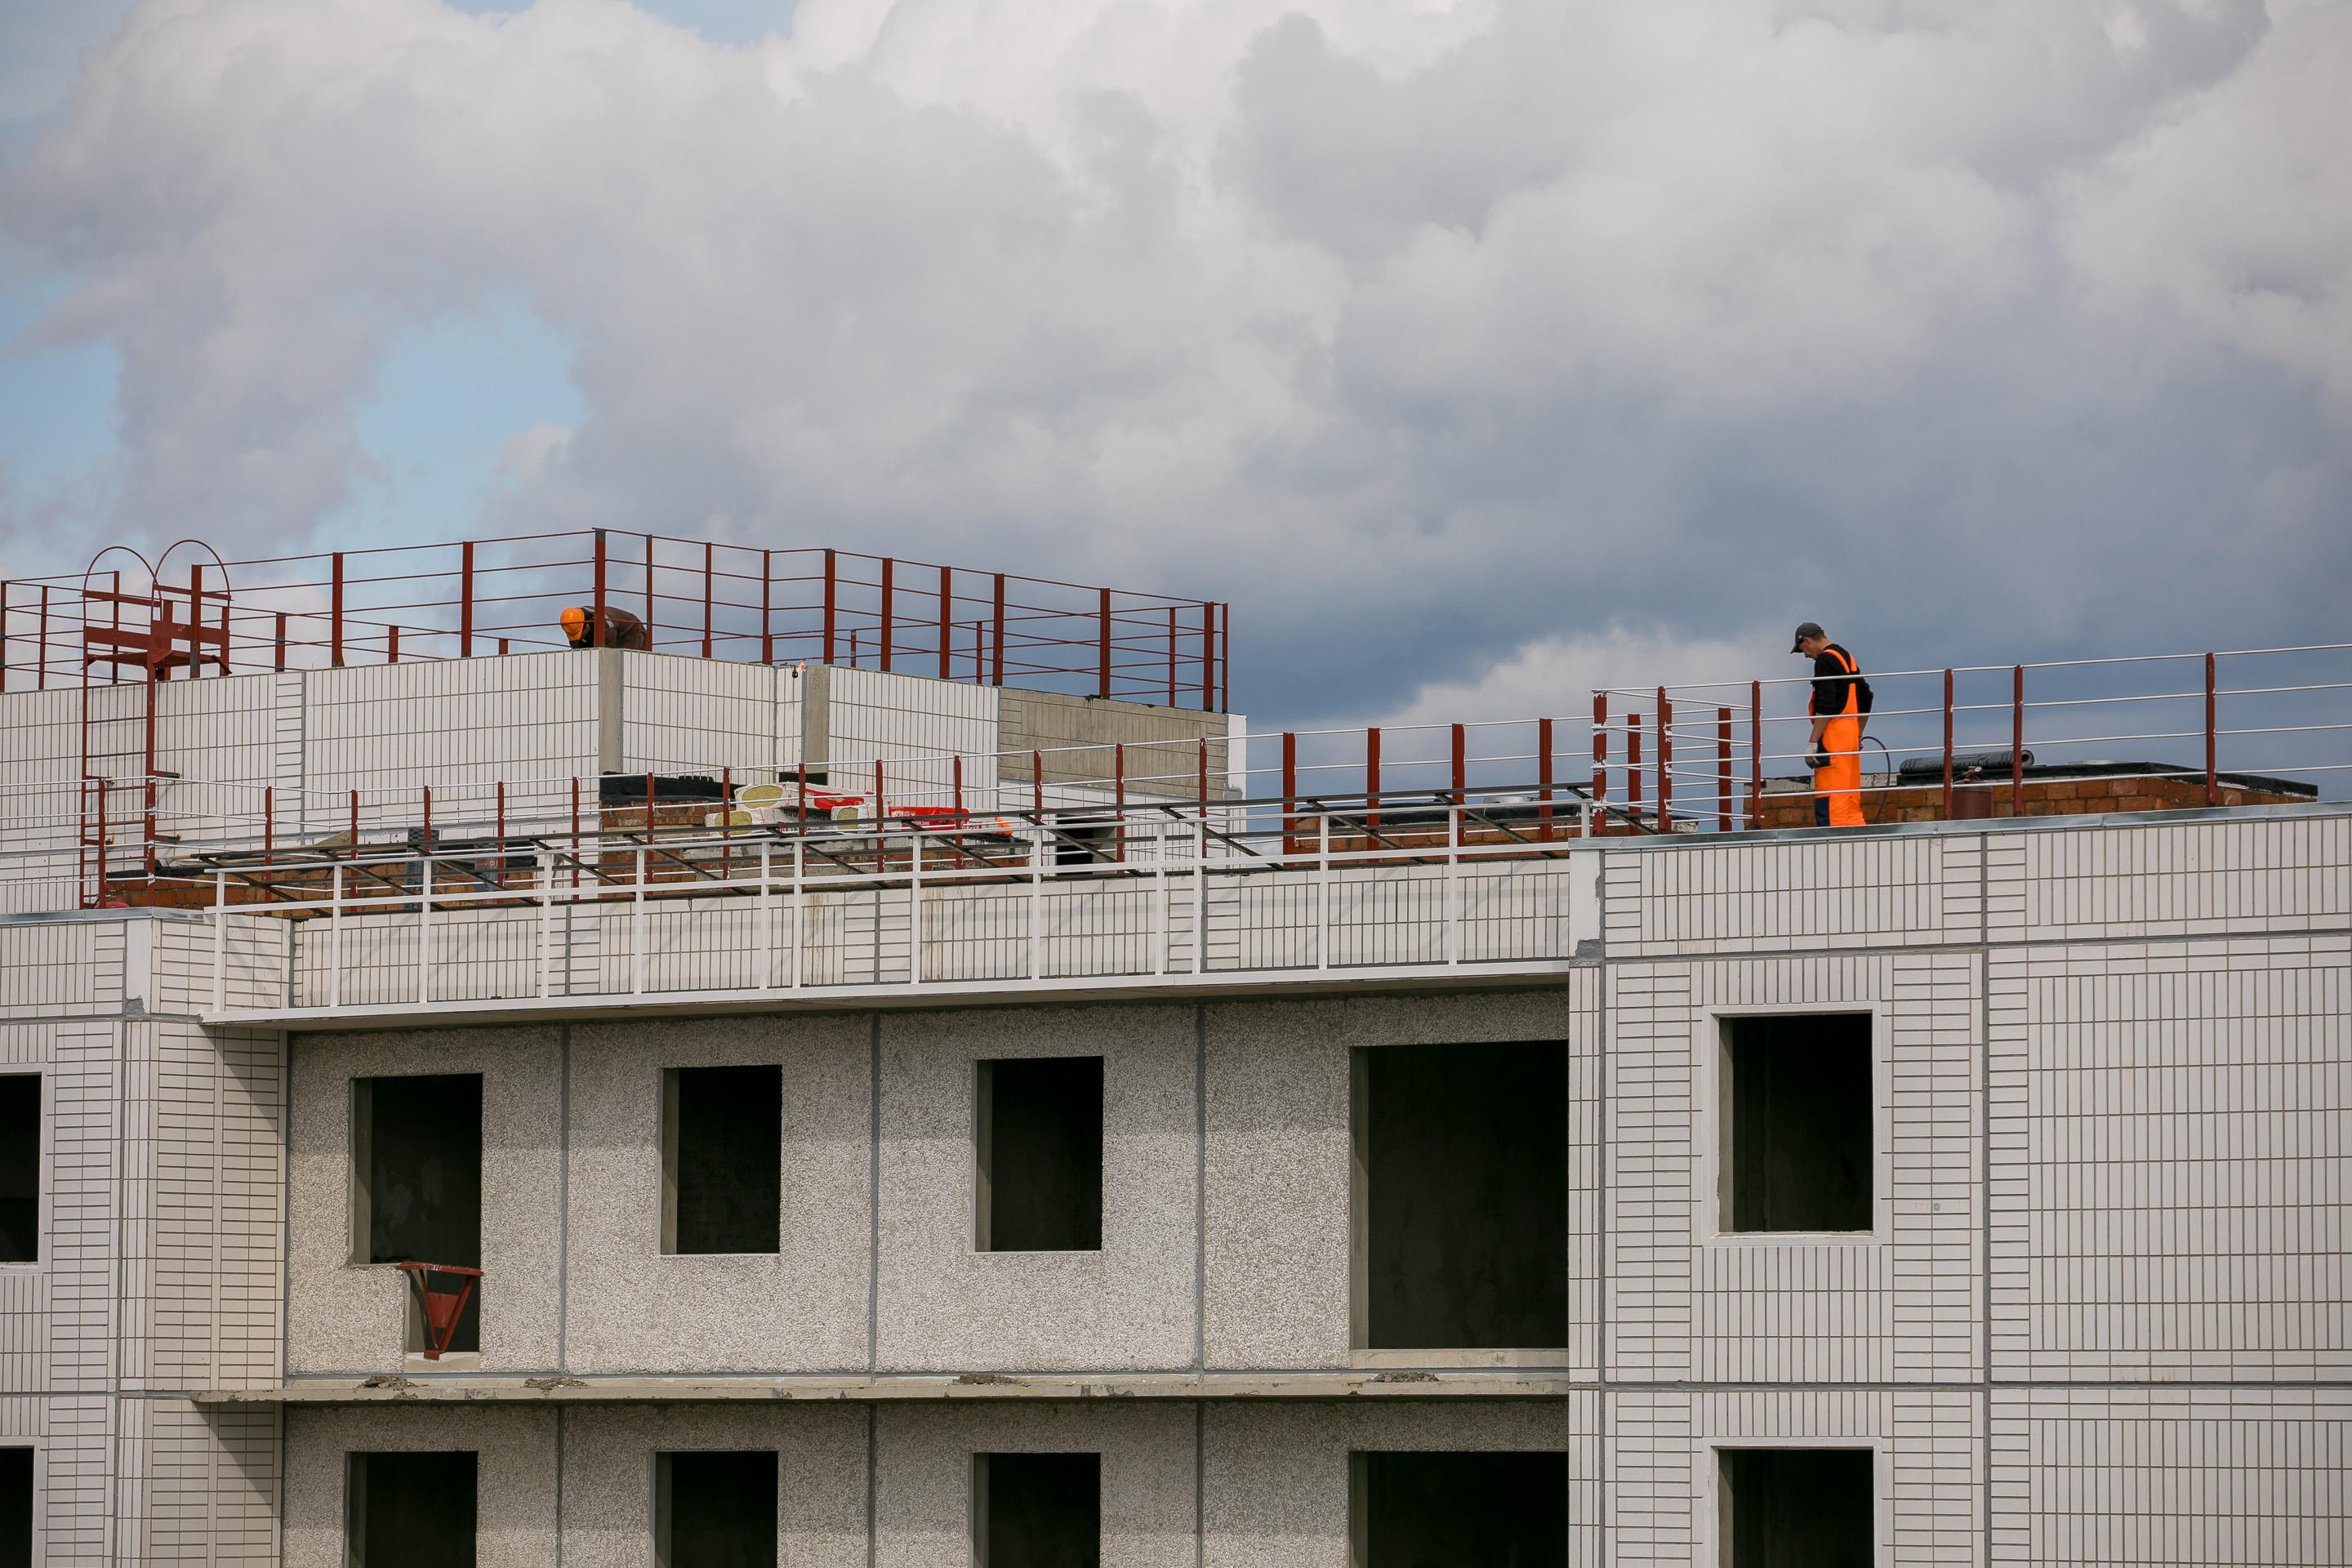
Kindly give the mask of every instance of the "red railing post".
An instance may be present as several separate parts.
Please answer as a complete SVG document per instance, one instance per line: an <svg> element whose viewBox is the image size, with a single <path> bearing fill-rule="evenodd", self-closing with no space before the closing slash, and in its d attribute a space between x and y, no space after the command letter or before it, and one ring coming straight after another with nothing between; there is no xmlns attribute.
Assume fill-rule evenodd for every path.
<svg viewBox="0 0 2352 1568"><path fill-rule="evenodd" d="M1006 576L1000 572L993 574L992 599L992 625L991 634L992 684L1001 688L1005 682Z"/></svg>
<svg viewBox="0 0 2352 1568"><path fill-rule="evenodd" d="M823 550L822 616L822 663L830 667L835 659L836 584L836 558L835 549L829 547Z"/></svg>
<svg viewBox="0 0 2352 1568"><path fill-rule="evenodd" d="M430 855L433 846L432 808L432 794L430 785L425 785L421 791L422 805L420 830L420 850Z"/></svg>
<svg viewBox="0 0 2352 1568"><path fill-rule="evenodd" d="M1593 713L1591 733L1592 772L1590 794L1595 814L1599 813L1605 802L1607 792L1608 705L1606 692L1596 690L1593 697ZM1596 815L1593 825L1597 835L1601 825L1600 817Z"/></svg>
<svg viewBox="0 0 2352 1568"><path fill-rule="evenodd" d="M570 885L576 889L579 884L580 868L581 812L581 796L580 781L577 775L572 775L570 781L570 847L572 863L570 878Z"/></svg>
<svg viewBox="0 0 2352 1568"><path fill-rule="evenodd" d="M2013 668L2011 798L2012 816L2021 816L2024 814L2022 794L2025 715L2024 694L2024 670L2021 662Z"/></svg>
<svg viewBox="0 0 2352 1568"><path fill-rule="evenodd" d="M656 569L654 536L648 531L645 536L644 583L644 621L646 632L648 651L654 648L657 640L656 633Z"/></svg>
<svg viewBox="0 0 2352 1568"><path fill-rule="evenodd" d="M274 658L274 670L283 672L286 668L288 615L285 611L275 614Z"/></svg>
<svg viewBox="0 0 2352 1568"><path fill-rule="evenodd" d="M1732 761L1732 710L1727 706L1717 706L1717 832L1730 833L1732 826L1733 765Z"/></svg>
<svg viewBox="0 0 2352 1568"><path fill-rule="evenodd" d="M1197 740L1197 781L1198 799L1205 805L1209 799L1209 745L1205 737Z"/></svg>
<svg viewBox="0 0 2352 1568"><path fill-rule="evenodd" d="M1221 636L1218 667L1220 677L1218 711L1225 711L1230 710L1230 604L1223 605L1219 621Z"/></svg>
<svg viewBox="0 0 2352 1568"><path fill-rule="evenodd" d="M939 678L943 680L952 679L951 651L952 602L952 569L942 565L939 570L940 574L939 610Z"/></svg>
<svg viewBox="0 0 2352 1568"><path fill-rule="evenodd" d="M1549 717L1538 720L1538 835L1539 842L1550 842L1553 837L1553 721Z"/></svg>
<svg viewBox="0 0 2352 1568"><path fill-rule="evenodd" d="M37 626L37 639L38 653L37 689L46 689L47 665L49 661L48 616L50 597L49 587L45 584L40 589ZM157 595L160 602L163 596L159 588Z"/></svg>
<svg viewBox="0 0 2352 1568"><path fill-rule="evenodd" d="M955 820L961 823L964 811L964 784L963 763L961 752L957 752L951 758L952 806Z"/></svg>
<svg viewBox="0 0 2352 1568"><path fill-rule="evenodd" d="M0 691L7 690L8 667L6 653L7 642L8 591L12 584L0 580ZM119 604L115 608L119 616ZM110 671L117 667L110 666Z"/></svg>
<svg viewBox="0 0 2352 1568"><path fill-rule="evenodd" d="M593 531L592 551L592 617L590 627L592 645L601 646L604 640L607 601L607 542L605 530L600 528Z"/></svg>
<svg viewBox="0 0 2352 1568"><path fill-rule="evenodd" d="M1942 817L1948 820L1953 816L1954 728L1954 671L1948 668L1943 672L1942 695Z"/></svg>
<svg viewBox="0 0 2352 1568"><path fill-rule="evenodd" d="M1201 659L1202 678L1201 700L1203 710L1215 710L1214 662L1214 605L1205 600L1202 605L1202 633Z"/></svg>
<svg viewBox="0 0 2352 1568"><path fill-rule="evenodd" d="M649 770L645 776L645 832L647 844L651 844L653 838L656 815L656 777Z"/></svg>
<svg viewBox="0 0 2352 1568"><path fill-rule="evenodd" d="M264 827L263 865L266 873L270 869L274 859L274 788L265 786L263 805Z"/></svg>
<svg viewBox="0 0 2352 1568"><path fill-rule="evenodd" d="M359 794L355 788L349 791L348 803L348 822L347 830L350 842L348 848L354 857L358 854L360 838Z"/></svg>
<svg viewBox="0 0 2352 1568"><path fill-rule="evenodd" d="M461 658L470 658L472 653L474 614L474 580L475 543L468 540L460 544L460 606L459 653Z"/></svg>
<svg viewBox="0 0 2352 1568"><path fill-rule="evenodd" d="M1295 853L1294 837L1297 826L1297 818L1292 809L1297 798L1297 738L1295 732L1286 731L1282 734L1281 789L1286 854Z"/></svg>
<svg viewBox="0 0 2352 1568"><path fill-rule="evenodd" d="M1177 703L1178 683L1178 618L1176 607L1171 605L1167 609L1167 677L1168 706L1174 708Z"/></svg>
<svg viewBox="0 0 2352 1568"><path fill-rule="evenodd" d="M331 556L330 651L331 667L340 668L344 664L344 558L342 552L337 552Z"/></svg>
<svg viewBox="0 0 2352 1568"><path fill-rule="evenodd" d="M1044 811L1042 751L1033 748L1031 756L1033 789L1033 814L1038 817L1040 826Z"/></svg>
<svg viewBox="0 0 2352 1568"><path fill-rule="evenodd" d="M1643 793L1642 750L1642 731L1641 718L1637 710L1626 714L1626 764L1629 820L1638 828Z"/></svg>
<svg viewBox="0 0 2352 1568"><path fill-rule="evenodd" d="M1660 832L1670 832L1674 829L1671 817L1672 708L1664 689L1661 687L1657 689L1656 732L1658 774L1658 805L1657 814Z"/></svg>
<svg viewBox="0 0 2352 1568"><path fill-rule="evenodd" d="M498 886L505 887L507 864L506 848L506 791L503 778L494 781L495 815L495 835L499 844L499 852L497 861Z"/></svg>
<svg viewBox="0 0 2352 1568"><path fill-rule="evenodd" d="M1114 860L1125 861L1125 776L1123 742L1114 742Z"/></svg>
<svg viewBox="0 0 2352 1568"><path fill-rule="evenodd" d="M399 663L400 636L400 626L395 623L389 626L387 629L387 662L393 664Z"/></svg>
<svg viewBox="0 0 2352 1568"><path fill-rule="evenodd" d="M895 558L883 558L880 570L880 611L878 670L887 673L892 670L894 626L894 585Z"/></svg>
<svg viewBox="0 0 2352 1568"><path fill-rule="evenodd" d="M1105 699L1110 698L1112 688L1111 622L1111 592L1108 587L1098 590L1097 666L1098 697Z"/></svg>
<svg viewBox="0 0 2352 1568"><path fill-rule="evenodd" d="M706 539L703 566L703 620L700 656L707 659L713 656L713 613L715 563L715 543Z"/></svg>
<svg viewBox="0 0 2352 1568"><path fill-rule="evenodd" d="M2217 742L2217 663L2215 655L2210 651L2204 658L2205 803L2208 807L2218 805Z"/></svg>
<svg viewBox="0 0 2352 1568"><path fill-rule="evenodd" d="M1369 833L1376 834L1380 825L1380 801L1381 790L1381 732L1380 727L1368 727L1366 733L1366 753L1365 768L1367 807L1366 825Z"/></svg>
<svg viewBox="0 0 2352 1568"><path fill-rule="evenodd" d="M874 820L878 858L882 847L881 835L885 808L885 788L884 763L878 757L874 763Z"/></svg>
<svg viewBox="0 0 2352 1568"><path fill-rule="evenodd" d="M1466 805L1466 759L1465 729L1460 722L1450 726L1450 769L1453 803L1457 807Z"/></svg>
<svg viewBox="0 0 2352 1568"><path fill-rule="evenodd" d="M1751 760L1748 814L1748 825L1751 829L1759 826L1762 819L1763 764L1765 752L1764 731L1761 707L1760 680L1752 680L1751 684L1750 721Z"/></svg>
<svg viewBox="0 0 2352 1568"><path fill-rule="evenodd" d="M772 602L772 550L763 547L761 552L761 663L771 666L774 661Z"/></svg>

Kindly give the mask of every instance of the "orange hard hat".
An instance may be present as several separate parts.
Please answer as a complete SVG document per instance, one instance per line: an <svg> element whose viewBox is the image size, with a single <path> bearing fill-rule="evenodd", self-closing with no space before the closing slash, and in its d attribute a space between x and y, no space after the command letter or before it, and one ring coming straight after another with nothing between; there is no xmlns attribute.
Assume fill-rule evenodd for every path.
<svg viewBox="0 0 2352 1568"><path fill-rule="evenodd" d="M560 612L559 625L568 638L576 641L582 637L586 627L588 618L585 610L576 606L566 606Z"/></svg>

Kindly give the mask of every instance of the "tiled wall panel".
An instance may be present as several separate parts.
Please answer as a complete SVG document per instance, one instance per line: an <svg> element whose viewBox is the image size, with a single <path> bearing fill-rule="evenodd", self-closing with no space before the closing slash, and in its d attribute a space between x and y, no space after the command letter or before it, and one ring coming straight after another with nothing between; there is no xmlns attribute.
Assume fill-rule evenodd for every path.
<svg viewBox="0 0 2352 1568"><path fill-rule="evenodd" d="M1656 844L1613 849L1607 857L1608 949L1619 959L1672 953L1802 952L1840 946L1916 945L1976 940L1980 931L1979 837L1952 835L1770 842Z"/></svg>
<svg viewBox="0 0 2352 1568"><path fill-rule="evenodd" d="M2000 951L1992 958L1995 1326L1998 1371L2008 1377L2345 1378L2352 1363L2352 940L2276 937L2211 944L2106 945Z"/></svg>
<svg viewBox="0 0 2352 1568"><path fill-rule="evenodd" d="M2002 1564L2130 1563L2181 1568L2310 1568L2352 1563L2352 1389L2141 1388L1998 1390L1992 1398L1992 1563Z"/></svg>
<svg viewBox="0 0 2352 1568"><path fill-rule="evenodd" d="M1990 933L1993 942L2153 938L2340 929L2352 922L2352 816L2297 815L2093 826L1991 837L1987 841L1994 911Z"/></svg>

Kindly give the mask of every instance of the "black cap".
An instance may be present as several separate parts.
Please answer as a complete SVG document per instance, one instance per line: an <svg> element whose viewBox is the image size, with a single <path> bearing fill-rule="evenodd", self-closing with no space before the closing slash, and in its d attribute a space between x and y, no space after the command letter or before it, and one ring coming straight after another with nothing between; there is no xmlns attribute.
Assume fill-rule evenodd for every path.
<svg viewBox="0 0 2352 1568"><path fill-rule="evenodd" d="M1814 622L1807 621L1800 624L1796 628L1791 649L1792 653L1801 652L1801 642L1809 637L1821 637L1826 635L1822 626Z"/></svg>

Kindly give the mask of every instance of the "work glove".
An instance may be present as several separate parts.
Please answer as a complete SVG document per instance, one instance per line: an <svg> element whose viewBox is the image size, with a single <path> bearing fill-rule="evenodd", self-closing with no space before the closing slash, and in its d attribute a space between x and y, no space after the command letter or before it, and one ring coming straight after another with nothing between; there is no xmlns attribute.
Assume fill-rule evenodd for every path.
<svg viewBox="0 0 2352 1568"><path fill-rule="evenodd" d="M1808 769L1818 770L1826 768L1830 761L1829 755L1823 752L1815 752L1808 754L1805 759Z"/></svg>

